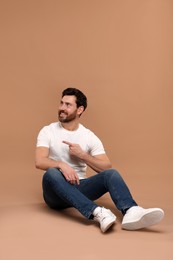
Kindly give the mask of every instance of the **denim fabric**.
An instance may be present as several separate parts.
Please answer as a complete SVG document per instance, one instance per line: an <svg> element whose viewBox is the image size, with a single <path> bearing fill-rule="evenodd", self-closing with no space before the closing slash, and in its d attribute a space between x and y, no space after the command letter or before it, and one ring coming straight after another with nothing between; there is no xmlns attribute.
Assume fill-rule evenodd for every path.
<svg viewBox="0 0 173 260"><path fill-rule="evenodd" d="M116 207L123 213L127 209L133 206L136 206L137 204L134 200L126 184L120 174L114 169L106 170L91 177L84 179L80 180L80 184L73 185L67 182L62 173L58 169L54 168L49 168L43 177L43 196L46 203L49 207L56 209L63 209L69 207L74 207L83 215L87 218L91 218L93 210L98 206L94 201L99 198L106 193L109 192L112 199Z"/></svg>

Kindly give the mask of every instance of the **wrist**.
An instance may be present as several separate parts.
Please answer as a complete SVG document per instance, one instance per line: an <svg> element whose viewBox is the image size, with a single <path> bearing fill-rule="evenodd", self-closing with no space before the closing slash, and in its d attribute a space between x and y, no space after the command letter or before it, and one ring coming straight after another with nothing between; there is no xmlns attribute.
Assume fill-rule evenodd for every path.
<svg viewBox="0 0 173 260"><path fill-rule="evenodd" d="M63 162L59 161L57 164L57 167L56 168L61 171L62 171L63 166Z"/></svg>
<svg viewBox="0 0 173 260"><path fill-rule="evenodd" d="M88 155L88 153L84 152L82 152L80 156L80 159L84 161L87 159Z"/></svg>

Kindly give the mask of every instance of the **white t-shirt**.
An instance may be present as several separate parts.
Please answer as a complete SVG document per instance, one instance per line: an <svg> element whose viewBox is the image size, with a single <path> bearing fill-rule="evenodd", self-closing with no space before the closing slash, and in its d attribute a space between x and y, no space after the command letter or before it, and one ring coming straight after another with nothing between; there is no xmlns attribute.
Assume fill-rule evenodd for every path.
<svg viewBox="0 0 173 260"><path fill-rule="evenodd" d="M61 161L68 163L77 173L80 179L86 178L86 171L87 165L82 161L69 155L69 146L61 141L70 141L68 142L79 144L82 149L88 153L93 156L101 154L106 154L102 143L98 137L91 131L80 124L77 130L73 131L69 131L62 127L61 122L56 122L42 128L39 133L37 139L37 147L45 147L49 148L49 158L54 160Z"/></svg>

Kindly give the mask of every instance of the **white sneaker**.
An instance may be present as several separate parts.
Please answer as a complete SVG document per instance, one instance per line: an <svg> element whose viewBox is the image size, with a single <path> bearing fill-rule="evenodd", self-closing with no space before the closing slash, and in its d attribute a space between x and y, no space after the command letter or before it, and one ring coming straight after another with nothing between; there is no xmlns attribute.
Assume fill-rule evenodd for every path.
<svg viewBox="0 0 173 260"><path fill-rule="evenodd" d="M141 207L137 206L134 206L127 210L127 211L123 218L122 224L122 228L128 230L135 230L148 227L156 224L162 220L164 216L164 212L162 209L158 208L153 208L145 209Z"/></svg>
<svg viewBox="0 0 173 260"><path fill-rule="evenodd" d="M116 220L116 216L108 209L103 208L105 207L98 207L94 210L93 214L94 216L94 220L95 220L100 223L100 227L102 232L106 232L115 222Z"/></svg>

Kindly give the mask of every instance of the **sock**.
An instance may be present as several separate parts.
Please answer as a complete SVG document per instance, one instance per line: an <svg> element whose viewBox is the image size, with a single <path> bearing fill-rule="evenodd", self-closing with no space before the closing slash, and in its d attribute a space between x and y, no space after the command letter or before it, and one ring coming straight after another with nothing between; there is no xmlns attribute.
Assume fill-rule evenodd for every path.
<svg viewBox="0 0 173 260"><path fill-rule="evenodd" d="M127 211L130 207L122 210L121 211L124 216L125 215Z"/></svg>

